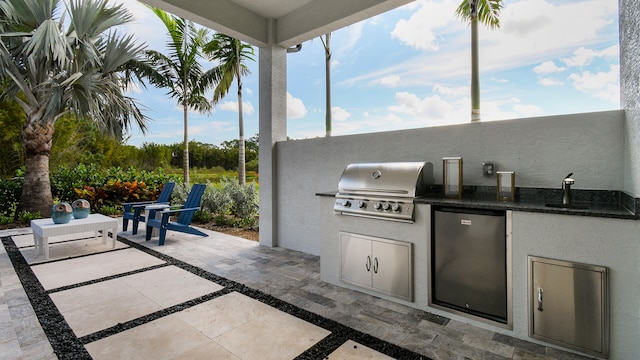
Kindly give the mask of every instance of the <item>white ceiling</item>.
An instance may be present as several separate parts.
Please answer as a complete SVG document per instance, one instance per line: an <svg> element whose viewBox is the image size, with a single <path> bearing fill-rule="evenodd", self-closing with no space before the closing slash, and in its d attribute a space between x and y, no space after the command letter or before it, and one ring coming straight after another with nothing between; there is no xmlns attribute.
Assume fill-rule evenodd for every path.
<svg viewBox="0 0 640 360"><path fill-rule="evenodd" d="M292 46L393 9L413 1L414 0L140 0L184 18L194 21L202 25L258 46L271 43L286 47Z"/></svg>

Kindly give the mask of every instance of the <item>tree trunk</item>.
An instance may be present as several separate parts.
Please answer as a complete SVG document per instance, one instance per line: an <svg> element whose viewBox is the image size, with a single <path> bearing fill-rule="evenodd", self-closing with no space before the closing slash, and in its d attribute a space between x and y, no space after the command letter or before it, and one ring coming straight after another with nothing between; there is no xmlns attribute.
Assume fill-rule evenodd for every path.
<svg viewBox="0 0 640 360"><path fill-rule="evenodd" d="M184 138L183 167L183 174L184 184L188 187L190 183L189 174L189 152L188 129L188 109L186 105L184 105L183 108L184 132Z"/></svg>
<svg viewBox="0 0 640 360"><path fill-rule="evenodd" d="M49 173L49 157L51 149L54 130L53 123L40 124L28 118L22 130L23 143L26 155L24 185L17 211L39 212L42 217L50 217L53 203Z"/></svg>
<svg viewBox="0 0 640 360"><path fill-rule="evenodd" d="M479 122L481 118L480 113L480 98L479 75L479 65L478 42L478 28L477 7L476 2L473 2L471 12L471 60L472 64L471 71L471 103L472 107L471 118L471 122Z"/></svg>
<svg viewBox="0 0 640 360"><path fill-rule="evenodd" d="M325 72L326 94L326 115L325 119L326 133L326 137L330 137L332 134L332 125L331 102L331 75L330 71L331 55L332 57L330 43L331 33L327 33L325 36L324 49L325 47Z"/></svg>
<svg viewBox="0 0 640 360"><path fill-rule="evenodd" d="M238 99L239 121L239 140L238 147L239 151L238 160L238 181L240 185L244 185L246 182L245 150L244 129L243 117L242 102L242 83L239 74L237 75L238 91Z"/></svg>

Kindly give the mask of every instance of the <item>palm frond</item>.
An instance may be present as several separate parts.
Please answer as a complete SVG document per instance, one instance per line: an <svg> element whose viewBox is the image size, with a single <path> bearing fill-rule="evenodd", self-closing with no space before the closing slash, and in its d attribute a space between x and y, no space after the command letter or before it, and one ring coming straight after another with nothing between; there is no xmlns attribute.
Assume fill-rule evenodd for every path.
<svg viewBox="0 0 640 360"><path fill-rule="evenodd" d="M475 7L475 13L478 21L492 29L500 27L499 15L502 8L503 7L502 0L463 0L456 10L456 15L463 21L470 22L474 16L473 11Z"/></svg>
<svg viewBox="0 0 640 360"><path fill-rule="evenodd" d="M84 1L85 0L72 0L69 4L70 21L69 32L75 34L78 38L83 39L94 38L116 26L125 24L133 19L132 15L124 8L122 4L110 7L107 7L107 0Z"/></svg>
<svg viewBox="0 0 640 360"><path fill-rule="evenodd" d="M234 80L240 81L240 77L250 75L250 70L246 65L246 61L255 61L254 56L254 50L252 46L242 42L227 35L216 33L211 41L204 46L203 50L210 60L218 61L221 65L220 66L221 77L219 82L214 91L212 101L215 105L227 94Z"/></svg>
<svg viewBox="0 0 640 360"><path fill-rule="evenodd" d="M164 54L151 50L146 52L147 61L156 68L158 76L152 80L153 84L159 87L167 88L167 95L176 100L179 104L200 112L211 112L210 104L202 102L203 94L214 86L200 62L202 58L202 46L209 36L209 30L198 28L191 22L181 18L173 16L160 9L149 6L152 11L157 15L166 27L168 38L167 43L168 53Z"/></svg>

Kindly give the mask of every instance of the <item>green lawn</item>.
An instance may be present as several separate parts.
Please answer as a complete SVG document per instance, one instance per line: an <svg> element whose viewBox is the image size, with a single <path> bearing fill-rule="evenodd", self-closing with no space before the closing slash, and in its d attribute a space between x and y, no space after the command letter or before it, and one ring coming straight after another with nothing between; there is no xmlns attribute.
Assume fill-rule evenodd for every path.
<svg viewBox="0 0 640 360"><path fill-rule="evenodd" d="M190 178L190 183L205 183L209 181L214 184L219 182L223 177L232 178L237 178L237 171L214 169L205 169L199 168L197 169L191 169L189 174ZM258 174L253 171L247 171L246 182L248 183L254 182L258 183ZM167 174L183 175L182 169L176 168L175 168L165 170Z"/></svg>

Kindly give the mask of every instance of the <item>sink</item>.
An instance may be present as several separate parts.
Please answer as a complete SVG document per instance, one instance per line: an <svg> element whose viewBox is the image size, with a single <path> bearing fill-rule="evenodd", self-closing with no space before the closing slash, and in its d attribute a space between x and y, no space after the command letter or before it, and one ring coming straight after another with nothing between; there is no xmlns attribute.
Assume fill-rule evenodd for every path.
<svg viewBox="0 0 640 360"><path fill-rule="evenodd" d="M546 207L556 208L565 209L589 209L589 207L585 205L571 204L551 203L549 204L545 204Z"/></svg>

